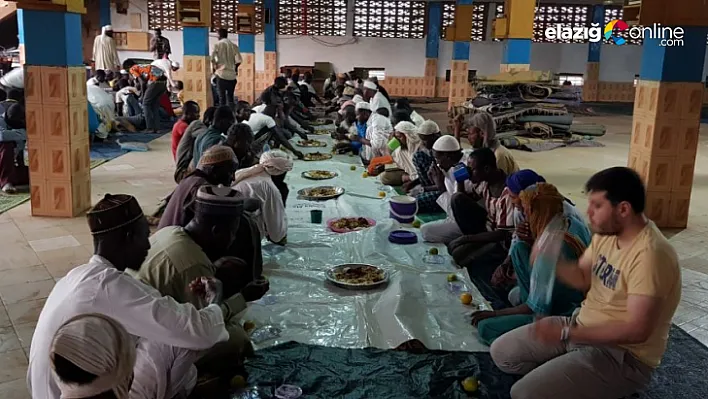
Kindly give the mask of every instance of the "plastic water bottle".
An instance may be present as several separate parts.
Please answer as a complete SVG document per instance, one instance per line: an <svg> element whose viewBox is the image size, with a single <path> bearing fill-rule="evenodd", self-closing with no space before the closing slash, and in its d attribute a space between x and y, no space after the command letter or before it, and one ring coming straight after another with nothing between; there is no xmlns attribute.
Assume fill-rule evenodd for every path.
<svg viewBox="0 0 708 399"><path fill-rule="evenodd" d="M556 216L546 227L541 235L538 239L535 245L538 249L537 255L532 268L529 297L529 303L533 305L537 314L550 315L552 298L555 281L556 266L560 257L560 252L564 237L564 225L562 217Z"/></svg>
<svg viewBox="0 0 708 399"><path fill-rule="evenodd" d="M266 143L263 147L263 151L264 153L270 151L271 149L268 143Z"/></svg>

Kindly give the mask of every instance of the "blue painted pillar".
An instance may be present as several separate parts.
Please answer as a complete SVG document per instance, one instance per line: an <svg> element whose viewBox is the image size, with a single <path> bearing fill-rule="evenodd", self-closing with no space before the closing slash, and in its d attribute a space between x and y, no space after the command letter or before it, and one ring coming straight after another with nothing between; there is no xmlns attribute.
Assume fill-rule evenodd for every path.
<svg viewBox="0 0 708 399"><path fill-rule="evenodd" d="M238 70L238 81L236 90L237 96L240 100L247 101L252 104L255 99L255 34L238 34L238 44L242 58L242 62ZM253 0L240 0L240 4L249 5L253 4Z"/></svg>
<svg viewBox="0 0 708 399"><path fill-rule="evenodd" d="M526 71L530 70L531 50L532 39L509 38L504 41L501 70L502 72L521 71Z"/></svg>
<svg viewBox="0 0 708 399"><path fill-rule="evenodd" d="M265 84L268 86L273 84L275 77L279 75L278 69L277 52L277 31L276 27L277 15L277 4L276 0L264 0L263 4L264 10L268 10L270 15L270 20L264 22L264 74Z"/></svg>
<svg viewBox="0 0 708 399"><path fill-rule="evenodd" d="M81 14L67 11L66 5L53 5L49 10L32 8L47 6L18 3L17 17L19 37L24 49L24 86L25 90L27 146L30 175L31 215L38 216L73 217L91 207L91 192L88 117L88 106L86 92L86 74L82 56ZM51 35L46 33L51 26Z"/></svg>
<svg viewBox="0 0 708 399"><path fill-rule="evenodd" d="M584 101L599 101L599 82L601 51L603 40L602 35L599 40L595 42L590 42L588 46L588 55L582 95ZM592 17L591 22L593 28L599 28L601 31L604 27L604 13L605 9L604 5L594 5L592 11Z"/></svg>
<svg viewBox="0 0 708 399"><path fill-rule="evenodd" d="M666 38L644 38L640 78L636 88L632 135L628 165L637 171L644 180L647 192L646 215L660 227L684 229L687 225L699 136L700 119L704 88L702 84L708 27L684 27L683 42L675 46L667 47Z"/></svg>
<svg viewBox="0 0 708 399"><path fill-rule="evenodd" d="M185 100L191 100L198 103L202 112L214 104L213 95L210 79L212 69L211 67L209 41L209 27L196 24L183 24L183 30L184 72L183 76L184 90L184 96Z"/></svg>
<svg viewBox="0 0 708 399"><path fill-rule="evenodd" d="M468 75L470 52L470 41L455 41L453 44L453 52L450 73L450 77L448 99L448 108L460 105L467 100L470 90L470 85L468 81ZM473 0L457 0L456 6L472 6ZM469 12L473 12L470 8Z"/></svg>
<svg viewBox="0 0 708 399"><path fill-rule="evenodd" d="M106 25L111 25L111 11L110 0L99 0L99 16L100 26L102 27Z"/></svg>
<svg viewBox="0 0 708 399"><path fill-rule="evenodd" d="M433 3L428 3L428 29L426 39L426 60L424 76L425 83L424 88L425 96L430 97L436 97L437 85L437 71L438 65L439 45L441 33L442 11L442 4L438 2Z"/></svg>

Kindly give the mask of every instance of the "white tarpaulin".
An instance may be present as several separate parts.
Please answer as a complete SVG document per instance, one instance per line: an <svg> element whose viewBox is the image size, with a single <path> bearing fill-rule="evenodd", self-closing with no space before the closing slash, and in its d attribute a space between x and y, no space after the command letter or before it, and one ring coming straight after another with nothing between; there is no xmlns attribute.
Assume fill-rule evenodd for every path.
<svg viewBox="0 0 708 399"><path fill-rule="evenodd" d="M487 347L478 342L476 330L465 316L475 309L460 303L460 287L473 295L474 304L487 308L483 298L470 281L466 271L455 267L443 246L437 247L445 262L441 264L427 263L424 259L432 245L423 243L418 230L390 219L388 198L397 194L389 187L384 187L374 178L361 176L365 170L357 157L336 154L332 160L316 162L296 161L286 180L291 190L286 209L289 218L288 243L284 247L263 243L264 273L269 279L271 288L266 297L250 305L241 319L255 321L258 326L273 326L281 329L281 336L261 343L260 347L291 341L337 347L362 347L393 348L411 339L419 339L430 349L461 351L487 351ZM355 291L339 288L325 282L325 270L342 263L366 263L382 267L389 272L390 280L386 286L370 291ZM347 234L337 234L327 230L326 221L331 218L347 216L370 217L378 222L375 227ZM346 193L337 199L318 202L297 199L297 190L322 185L344 186ZM418 233L419 243L412 245L396 245L388 241L388 234L398 228ZM302 172L315 169L338 172L339 176L331 180L315 181L301 177ZM311 209L323 209L323 224L310 224ZM310 138L328 142L328 148L307 149L306 152L331 150L331 141L328 136L311 136ZM449 273L455 273L460 281L452 287L446 279ZM386 199L377 198L380 191L388 193ZM351 165L357 165L356 170L350 170Z"/></svg>

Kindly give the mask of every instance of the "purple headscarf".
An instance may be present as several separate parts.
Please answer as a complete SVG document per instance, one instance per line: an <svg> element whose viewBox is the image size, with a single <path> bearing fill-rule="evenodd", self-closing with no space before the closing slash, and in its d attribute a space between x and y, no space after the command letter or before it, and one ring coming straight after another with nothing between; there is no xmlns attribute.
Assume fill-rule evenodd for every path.
<svg viewBox="0 0 708 399"><path fill-rule="evenodd" d="M513 194L518 195L522 191L532 185L539 183L546 183L545 179L532 170L528 169L524 169L516 172L508 176L506 180L506 185Z"/></svg>

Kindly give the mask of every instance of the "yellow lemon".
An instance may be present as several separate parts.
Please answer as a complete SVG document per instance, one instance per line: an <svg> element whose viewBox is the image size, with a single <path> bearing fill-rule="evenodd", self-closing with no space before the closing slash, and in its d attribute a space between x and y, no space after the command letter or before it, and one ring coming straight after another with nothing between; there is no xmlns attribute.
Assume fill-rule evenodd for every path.
<svg viewBox="0 0 708 399"><path fill-rule="evenodd" d="M363 172L362 177L365 178L369 177L368 173L367 172Z"/></svg>
<svg viewBox="0 0 708 399"><path fill-rule="evenodd" d="M479 386L479 383L476 377L469 377L465 378L462 382L462 386L465 391L470 393L472 392L476 392Z"/></svg>
<svg viewBox="0 0 708 399"><path fill-rule="evenodd" d="M415 220L412 224L413 227L416 228L420 228L421 224L422 223L418 220Z"/></svg>
<svg viewBox="0 0 708 399"><path fill-rule="evenodd" d="M378 193L378 195L381 199L382 198L386 197L386 193L382 191Z"/></svg>
<svg viewBox="0 0 708 399"><path fill-rule="evenodd" d="M350 170L354 171L355 169L356 171L356 166L354 165L353 164L350 168Z"/></svg>
<svg viewBox="0 0 708 399"><path fill-rule="evenodd" d="M254 329L256 327L256 323L254 321L248 320L244 322L243 327L246 332L247 332Z"/></svg>
<svg viewBox="0 0 708 399"><path fill-rule="evenodd" d="M465 305L468 305L472 303L472 295L468 293L462 293L460 297L461 303Z"/></svg>
<svg viewBox="0 0 708 399"><path fill-rule="evenodd" d="M429 250L429 254L432 255L437 255L439 254L439 250L436 248L432 248Z"/></svg>
<svg viewBox="0 0 708 399"><path fill-rule="evenodd" d="M457 276L454 274L450 274L447 276L447 280L448 282L452 282L457 281Z"/></svg>
<svg viewBox="0 0 708 399"><path fill-rule="evenodd" d="M242 376L240 375L236 375L230 380L230 384L232 388L237 388L242 389L240 388L245 388L247 385L246 379Z"/></svg>

